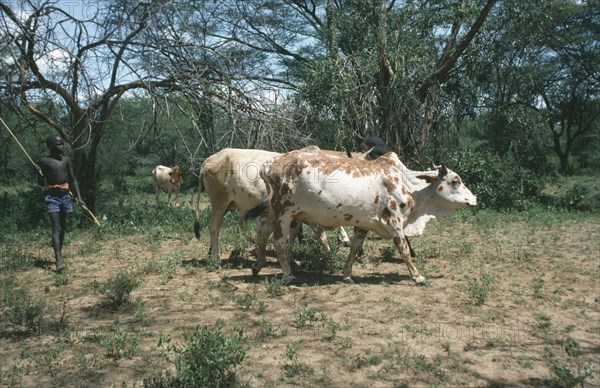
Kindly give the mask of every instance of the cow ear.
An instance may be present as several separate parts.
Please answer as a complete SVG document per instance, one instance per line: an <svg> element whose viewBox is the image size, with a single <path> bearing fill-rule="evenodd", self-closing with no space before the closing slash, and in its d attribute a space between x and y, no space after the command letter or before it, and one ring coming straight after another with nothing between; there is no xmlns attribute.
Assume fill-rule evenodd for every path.
<svg viewBox="0 0 600 388"><path fill-rule="evenodd" d="M433 182L437 181L438 177L437 176L429 175L419 175L415 178L426 180L425 181L429 183L433 183Z"/></svg>

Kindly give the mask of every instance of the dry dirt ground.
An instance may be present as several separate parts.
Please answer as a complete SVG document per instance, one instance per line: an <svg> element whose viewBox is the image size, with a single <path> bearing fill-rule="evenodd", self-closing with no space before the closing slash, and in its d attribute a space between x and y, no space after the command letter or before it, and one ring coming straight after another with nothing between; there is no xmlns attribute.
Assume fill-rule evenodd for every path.
<svg viewBox="0 0 600 388"><path fill-rule="evenodd" d="M271 250L270 263L256 279L249 270L254 259L251 228L243 232L230 225L223 231L221 253L226 268L215 271L206 266L207 234L195 241L192 231L182 235L136 234L120 237L101 231L90 231L68 241L66 249L67 270L58 276L51 269L51 249L43 245L31 254L37 265L10 274L16 287L26 288L32 297L44 300L47 320L61 327L30 334L1 321L0 386L47 387L143 386L143 380L175 366L167 359L175 356L157 343L169 337L172 344L181 344L183 333L190 332L198 325L212 325L223 319L227 333L244 332L247 358L236 370L237 385L255 387L320 386L343 387L438 386L543 386L583 379L586 386L599 386L600 336L600 219L591 215L540 213L536 216L466 212L456 217L431 222L424 236L411 241L419 257L417 266L433 282L430 288L416 286L407 275L406 266L390 251L391 243L372 237L365 242L366 261L354 264L355 286L343 283L340 269L322 274L304 270L301 263L295 273L299 282L285 287L276 281L281 272ZM107 308L92 283L105 283L121 269L142 283L131 295L131 302L116 310ZM117 338L132 350L120 358L109 355L105 338ZM344 259L348 248L338 247L337 256Z"/></svg>

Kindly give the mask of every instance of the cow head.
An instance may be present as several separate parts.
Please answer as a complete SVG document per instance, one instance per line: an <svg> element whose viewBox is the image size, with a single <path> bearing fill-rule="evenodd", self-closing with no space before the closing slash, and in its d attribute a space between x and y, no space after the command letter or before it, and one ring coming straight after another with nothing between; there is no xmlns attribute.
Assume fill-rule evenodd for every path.
<svg viewBox="0 0 600 388"><path fill-rule="evenodd" d="M477 198L463 183L459 175L442 164L442 165L435 167L438 171L438 175L427 175L429 174L418 175L417 178L425 180L435 188L436 196L448 206L455 208L460 208L475 207L477 204Z"/></svg>
<svg viewBox="0 0 600 388"><path fill-rule="evenodd" d="M181 170L179 166L175 166L172 171L172 172L169 173L170 177L170 182L175 185L180 185L182 181L182 174Z"/></svg>

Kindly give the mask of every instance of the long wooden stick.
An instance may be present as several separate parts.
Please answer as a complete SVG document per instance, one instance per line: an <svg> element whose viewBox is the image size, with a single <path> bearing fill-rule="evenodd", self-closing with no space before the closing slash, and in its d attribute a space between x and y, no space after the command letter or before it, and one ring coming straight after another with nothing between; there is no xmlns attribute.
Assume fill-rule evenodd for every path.
<svg viewBox="0 0 600 388"><path fill-rule="evenodd" d="M44 175L39 167L33 160L24 148L16 136L13 132L4 121L0 116L0 121L12 136L18 145L29 160L36 168L36 169L42 177Z"/></svg>
<svg viewBox="0 0 600 388"><path fill-rule="evenodd" d="M43 177L43 174L41 169L33 160L24 148L16 136L0 116L0 121L12 136L21 149L28 159L36 168L39 174ZM79 202L69 190L69 193L71 196L79 205L84 211L84 215L86 212L88 216L97 226L101 226L99 222L95 216L87 206Z"/></svg>

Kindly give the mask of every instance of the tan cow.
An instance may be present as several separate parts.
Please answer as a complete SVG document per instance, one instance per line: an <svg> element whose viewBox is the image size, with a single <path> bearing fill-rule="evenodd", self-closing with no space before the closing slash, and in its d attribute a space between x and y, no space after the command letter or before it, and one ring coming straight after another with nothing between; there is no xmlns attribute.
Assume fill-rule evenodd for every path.
<svg viewBox="0 0 600 388"><path fill-rule="evenodd" d="M199 214L200 194L204 189L207 193L210 205L210 211L208 217L208 226L210 237L209 256L219 257L219 235L223 220L226 213L233 210L239 210L240 214L239 222L241 227L244 222L246 212L261 203L266 196L266 187L259 175L260 170L264 163L272 160L281 154L274 152L252 149L225 148L207 158L203 163L200 169L199 187L196 208L196 218L194 226L196 238L200 238L200 225ZM325 250L329 249L326 237L320 228L312 227ZM349 243L349 238L344 230L340 227L340 238L343 243ZM335 156L346 158L346 154L338 151L325 151ZM301 224L299 223L292 234L296 233ZM361 153L353 156L361 159Z"/></svg>
<svg viewBox="0 0 600 388"><path fill-rule="evenodd" d="M426 283L426 279L420 274L412 261L405 235L405 228L415 235L421 234L428 220L457 208L475 206L476 198L464 185L456 173L441 166L433 175L428 173L411 176L407 175L407 169L394 152L387 153L376 160L364 160L337 158L321 153L317 147L307 147L306 149L290 152L275 159L261 170L261 176L266 183L268 194L265 202L250 211L251 215L261 214L265 209L267 216L262 219L258 235L259 253L272 231L278 258L283 271L284 281L294 280L286 255L286 246L292 222L309 222L327 227L354 226L355 231L348 259L344 267L344 279L352 283L352 265L357 252L369 231L373 231L384 238L392 239L400 254L406 263L410 274L416 283ZM260 255L252 270L255 275L265 266L266 260L265 255Z"/></svg>
<svg viewBox="0 0 600 388"><path fill-rule="evenodd" d="M157 204L158 202L158 198L161 190L168 192L168 203L170 203L171 195L173 191L176 193L175 200L176 206L179 206L178 198L182 181L182 173L180 167L176 166L172 168L160 165L157 165L152 171L152 175L155 186L155 196Z"/></svg>

